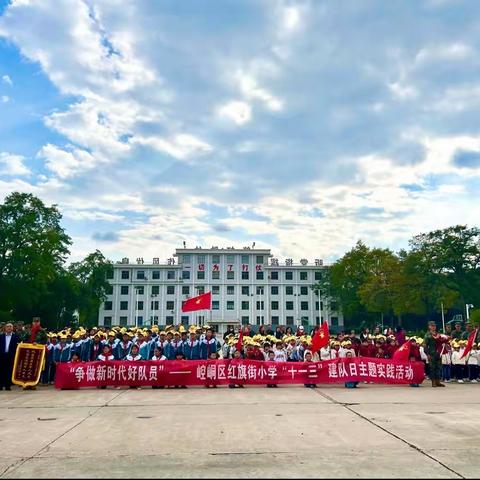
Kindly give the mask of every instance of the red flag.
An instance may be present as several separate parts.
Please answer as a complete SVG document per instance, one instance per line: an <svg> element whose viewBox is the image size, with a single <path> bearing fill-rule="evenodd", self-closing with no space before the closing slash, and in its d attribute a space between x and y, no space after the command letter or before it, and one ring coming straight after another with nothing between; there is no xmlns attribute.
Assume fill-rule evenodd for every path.
<svg viewBox="0 0 480 480"><path fill-rule="evenodd" d="M320 328L316 332L312 339L312 343L311 350L313 354L319 350L323 347L328 346L330 338L328 324L327 322L324 322Z"/></svg>
<svg viewBox="0 0 480 480"><path fill-rule="evenodd" d="M206 293L186 300L182 303L182 312L187 312L201 310L211 310L212 301L211 296L211 291Z"/></svg>
<svg viewBox="0 0 480 480"><path fill-rule="evenodd" d="M406 342L394 352L392 359L393 360L399 362L408 362L410 357L410 340Z"/></svg>
<svg viewBox="0 0 480 480"><path fill-rule="evenodd" d="M477 327L469 336L468 341L464 351L461 357L461 359L468 355L472 348L474 342L476 338L478 332L478 328Z"/></svg>
<svg viewBox="0 0 480 480"><path fill-rule="evenodd" d="M243 329L240 330L240 331L238 340L236 346L236 350L240 350L242 349L243 341Z"/></svg>

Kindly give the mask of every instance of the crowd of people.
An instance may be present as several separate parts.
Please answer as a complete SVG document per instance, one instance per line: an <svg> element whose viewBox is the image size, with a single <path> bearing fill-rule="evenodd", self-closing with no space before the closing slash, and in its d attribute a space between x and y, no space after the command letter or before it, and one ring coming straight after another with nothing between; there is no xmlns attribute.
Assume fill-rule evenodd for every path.
<svg viewBox="0 0 480 480"><path fill-rule="evenodd" d="M462 383L467 381L477 383L480 371L479 363L480 355L476 342L468 355L462 358L463 351L474 328L467 324L465 332L459 322L452 331L449 327L441 336L435 333L437 340L429 350L423 342L430 337L407 337L404 330L399 327L394 330L376 327L371 333L367 327L358 334L353 330L349 333L343 332L331 336L328 345L315 352L311 351L312 338L319 326L308 332L301 326L295 328L279 326L274 330L262 325L256 332L249 326L241 327L242 338L239 344L240 330L230 326L225 334L219 339L214 329L208 326L168 326L162 331L157 325L150 328L100 327L71 329L67 327L58 332L49 332L42 328L38 320L27 326L8 324L4 326L5 333L0 338L0 347L4 366L9 366L10 374L13 364L12 347L21 341L25 342L45 344L45 367L40 378L43 385L54 384L56 366L60 363L114 360L136 361L143 360L155 361L242 358L253 360L283 362L322 361L345 357L393 358L395 351L405 343L409 341L409 360L424 362L427 377L431 374L433 386L439 386L432 369L436 366L436 357L441 363L441 378L446 382L453 380ZM8 373L2 373L0 387L10 389Z"/></svg>

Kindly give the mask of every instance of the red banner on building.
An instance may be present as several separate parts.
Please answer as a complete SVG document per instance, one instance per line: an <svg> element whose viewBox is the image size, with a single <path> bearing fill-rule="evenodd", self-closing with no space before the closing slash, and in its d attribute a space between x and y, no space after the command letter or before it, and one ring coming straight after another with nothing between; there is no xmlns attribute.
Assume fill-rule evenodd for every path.
<svg viewBox="0 0 480 480"><path fill-rule="evenodd" d="M366 381L376 383L399 384L422 383L424 376L424 366L422 362L396 362L389 360L371 358L353 358L314 362L266 362L237 359L221 360L165 361L158 362L150 361L140 361L134 362L122 361L63 363L57 365L55 387L66 389L102 386L142 386L217 385L240 384L251 385L274 384L318 384L354 381Z"/></svg>

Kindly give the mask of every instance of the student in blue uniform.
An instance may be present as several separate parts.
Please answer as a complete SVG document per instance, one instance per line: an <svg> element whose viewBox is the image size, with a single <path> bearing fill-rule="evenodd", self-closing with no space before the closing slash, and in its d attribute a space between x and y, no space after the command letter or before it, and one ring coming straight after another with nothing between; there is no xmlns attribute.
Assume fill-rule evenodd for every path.
<svg viewBox="0 0 480 480"><path fill-rule="evenodd" d="M196 333L191 331L189 336L191 337L187 341L182 344L182 349L185 359L190 360L196 360L200 359L200 345L197 339Z"/></svg>
<svg viewBox="0 0 480 480"><path fill-rule="evenodd" d="M219 343L213 335L213 331L209 328L206 332L205 338L200 343L200 358L205 360L209 358L211 353L217 353L219 348Z"/></svg>
<svg viewBox="0 0 480 480"><path fill-rule="evenodd" d="M56 345L54 350L53 359L55 363L65 363L70 361L71 355L71 345L67 345L67 337L63 335L60 338L60 342Z"/></svg>
<svg viewBox="0 0 480 480"><path fill-rule="evenodd" d="M124 360L126 356L130 353L131 345L132 347L132 342L128 333L124 333L123 336L122 341L118 342L116 347L115 354L115 358L118 360Z"/></svg>

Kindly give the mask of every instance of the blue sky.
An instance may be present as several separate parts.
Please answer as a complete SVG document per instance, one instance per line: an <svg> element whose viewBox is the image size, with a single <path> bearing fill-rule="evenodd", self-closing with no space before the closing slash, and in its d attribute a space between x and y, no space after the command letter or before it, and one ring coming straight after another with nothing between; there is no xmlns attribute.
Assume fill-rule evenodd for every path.
<svg viewBox="0 0 480 480"><path fill-rule="evenodd" d="M13 191L29 191L62 209L65 227L73 239L72 256L74 260L99 247L110 258L167 257L185 240L189 246L243 246L255 241L257 246L271 248L278 257L335 259L360 239L372 245L402 248L413 234L458 223L477 225L480 219L479 185L480 163L479 2L458 0L392 1L285 1L281 0L122 2L118 0L48 0L37 2L0 0L0 200Z"/></svg>

